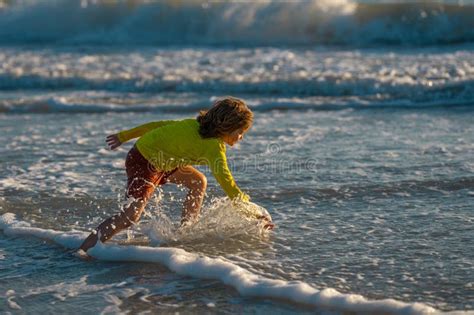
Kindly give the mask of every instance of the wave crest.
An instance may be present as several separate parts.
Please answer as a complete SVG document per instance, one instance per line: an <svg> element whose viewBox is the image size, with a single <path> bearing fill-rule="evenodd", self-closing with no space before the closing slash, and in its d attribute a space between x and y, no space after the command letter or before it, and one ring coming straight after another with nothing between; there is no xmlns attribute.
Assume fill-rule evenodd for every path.
<svg viewBox="0 0 474 315"><path fill-rule="evenodd" d="M425 45L474 42L474 5L446 3L358 3L352 0L272 1L261 0L252 2L232 1L213 2L199 1L179 1L169 0L154 2L144 0L114 1L78 1L65 0L48 2L40 1L18 1L11 5L0 7L0 44L47 43L75 44L190 45L237 45L250 46L273 45L361 45L383 44Z"/></svg>

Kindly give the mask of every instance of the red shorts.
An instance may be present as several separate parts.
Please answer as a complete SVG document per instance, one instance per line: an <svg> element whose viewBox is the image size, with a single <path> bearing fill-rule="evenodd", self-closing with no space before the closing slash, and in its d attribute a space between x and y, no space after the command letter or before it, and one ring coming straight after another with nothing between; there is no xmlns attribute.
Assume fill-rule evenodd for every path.
<svg viewBox="0 0 474 315"><path fill-rule="evenodd" d="M166 183L169 176L174 173L177 169L166 172L157 170L148 160L144 158L137 148L134 146L128 153L125 164L128 179L127 184L127 197L132 197L139 199L148 200L153 193L156 187Z"/></svg>

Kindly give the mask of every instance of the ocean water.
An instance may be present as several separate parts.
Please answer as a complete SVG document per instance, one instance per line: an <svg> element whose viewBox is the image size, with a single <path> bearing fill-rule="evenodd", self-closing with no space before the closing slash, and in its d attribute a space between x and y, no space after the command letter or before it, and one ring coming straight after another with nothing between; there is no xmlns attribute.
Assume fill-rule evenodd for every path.
<svg viewBox="0 0 474 315"><path fill-rule="evenodd" d="M474 79L474 5L466 1L423 2L323 1L285 2L118 1L3 1L0 5L0 313L245 313L372 314L472 314L474 310ZM241 144L227 150L230 167L239 186L252 197L252 202L268 210L276 225L275 231L264 231L254 222L243 219L227 200L206 167L198 168L208 176L209 186L200 222L186 230L177 230L184 193L180 187L165 185L156 193L139 225L92 250L93 261L83 261L72 255L84 237L104 219L117 212L124 201L124 159L132 142L115 151L106 150L105 136L149 121L190 118L225 94L243 98L255 112L255 123Z"/></svg>

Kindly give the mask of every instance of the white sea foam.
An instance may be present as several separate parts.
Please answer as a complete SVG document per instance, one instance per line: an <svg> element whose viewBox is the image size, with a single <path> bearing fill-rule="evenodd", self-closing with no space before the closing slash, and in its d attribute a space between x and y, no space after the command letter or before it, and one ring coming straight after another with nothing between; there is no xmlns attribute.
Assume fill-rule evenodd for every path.
<svg viewBox="0 0 474 315"><path fill-rule="evenodd" d="M10 289L6 291L2 297L0 294L0 298L5 298L7 303L6 303L10 309L16 310L20 310L22 309L20 305L16 302L13 300L16 296L16 294L15 290Z"/></svg>
<svg viewBox="0 0 474 315"><path fill-rule="evenodd" d="M249 48L210 50L205 48L157 49L143 48L137 52L125 51L117 54L114 48L84 52L79 51L65 52L61 50L39 50L27 51L14 48L6 48L0 51L0 90L36 90L30 95L13 92L0 96L0 112L29 113L82 113L164 111L195 112L210 105L210 95L249 95L246 99L253 110L264 111L279 109L337 109L377 107L397 107L418 108L472 104L474 92L474 72L471 62L474 53L468 48L457 47L440 52L432 49L424 49L417 52L388 54L386 49L378 51L329 51L309 49L267 48ZM58 63L67 65L67 71L56 75L50 72ZM79 59L94 56L99 60L94 64L83 64ZM21 75L16 73L17 68L21 69Z"/></svg>
<svg viewBox="0 0 474 315"><path fill-rule="evenodd" d="M274 280L257 275L231 262L218 258L211 258L194 254L178 248L159 248L140 246L128 246L108 245L100 243L89 251L89 254L98 259L110 261L126 261L159 263L179 274L198 278L219 280L224 284L232 286L241 294L245 296L251 296L282 299L313 306L319 309L327 309L340 312L400 314L434 314L438 312L434 309L421 303L404 303L393 299L377 300L369 300L360 295L352 294L343 294L331 288L319 290L299 281ZM29 223L17 220L13 213L5 213L0 218L0 229L7 235L17 235L32 236L53 241L62 246L69 248L77 248L87 233L71 232L66 233L57 231L31 227Z"/></svg>

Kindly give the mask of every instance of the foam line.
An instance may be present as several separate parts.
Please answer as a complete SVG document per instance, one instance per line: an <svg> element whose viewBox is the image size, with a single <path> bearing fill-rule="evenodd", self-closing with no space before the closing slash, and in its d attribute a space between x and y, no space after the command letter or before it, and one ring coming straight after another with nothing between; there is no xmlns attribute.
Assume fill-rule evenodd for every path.
<svg viewBox="0 0 474 315"><path fill-rule="evenodd" d="M28 222L20 221L16 220L15 215L11 213L4 213L0 218L0 228L6 235L15 236L29 236L52 241L64 247L71 249L78 248L84 239L88 234L84 232L74 232L64 233L50 229L32 228Z"/></svg>
<svg viewBox="0 0 474 315"><path fill-rule="evenodd" d="M473 107L473 101L467 97L451 98L452 99L443 98L439 100L427 100L423 103L417 102L406 102L405 100L386 102L375 102L368 105L366 101L362 100L354 100L350 103L338 102L328 103L324 104L320 101L311 103L293 102L261 102L255 105L250 105L252 111L261 112L267 112L275 110L308 111L306 110L323 111L334 111L351 109L355 110L378 109L427 109L448 108ZM35 103L19 105L15 104L0 104L0 113L23 114L46 113L121 113L132 112L145 113L149 112L154 113L171 113L175 112L184 113L193 113L209 105L199 102L188 105L142 105L130 106L99 104L92 105L86 104L65 104L51 101L47 104L43 103Z"/></svg>
<svg viewBox="0 0 474 315"><path fill-rule="evenodd" d="M269 279L252 273L230 262L217 258L211 258L188 252L182 249L174 248L158 248L142 246L130 246L108 245L100 243L89 251L89 254L98 259L109 261L121 261L158 263L165 266L178 274L197 278L218 280L225 284L234 287L242 296L250 296L281 299L312 306L319 309L328 309L336 311L361 313L390 314L438 314L437 310L421 303L406 303L390 299L370 301L360 295L352 294L343 294L331 288L319 290L303 282L297 281L289 281ZM52 241L67 248L77 248L87 233L80 232L64 233L48 229L32 228L29 223L17 220L13 213L6 213L0 217L0 228L6 235L19 236L31 236Z"/></svg>

